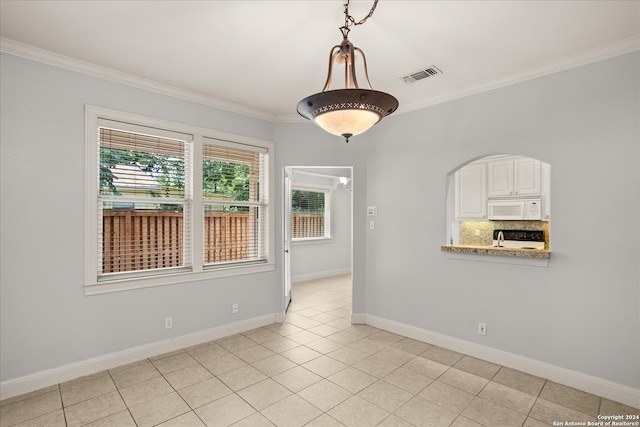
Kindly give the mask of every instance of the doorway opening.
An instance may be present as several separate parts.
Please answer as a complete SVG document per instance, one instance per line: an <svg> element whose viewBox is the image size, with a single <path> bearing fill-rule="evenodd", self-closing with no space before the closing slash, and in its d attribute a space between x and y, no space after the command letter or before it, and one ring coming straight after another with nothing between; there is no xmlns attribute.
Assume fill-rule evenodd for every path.
<svg viewBox="0 0 640 427"><path fill-rule="evenodd" d="M282 293L283 299L281 322L283 322L296 289L292 284L319 280L336 276L351 275L353 254L353 168L341 166L284 166L283 171L283 283Z"/></svg>

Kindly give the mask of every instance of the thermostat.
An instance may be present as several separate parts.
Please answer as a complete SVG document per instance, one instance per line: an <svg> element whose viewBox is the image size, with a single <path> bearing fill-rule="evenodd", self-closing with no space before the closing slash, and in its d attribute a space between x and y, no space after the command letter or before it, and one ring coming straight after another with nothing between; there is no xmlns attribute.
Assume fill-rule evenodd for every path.
<svg viewBox="0 0 640 427"><path fill-rule="evenodd" d="M367 208L367 216L377 216L377 207L373 206L371 206Z"/></svg>

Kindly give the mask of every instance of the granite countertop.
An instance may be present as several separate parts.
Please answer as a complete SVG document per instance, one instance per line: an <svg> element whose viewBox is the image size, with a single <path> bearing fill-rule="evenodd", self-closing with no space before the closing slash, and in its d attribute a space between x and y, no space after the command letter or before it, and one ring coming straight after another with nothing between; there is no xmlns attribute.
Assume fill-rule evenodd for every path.
<svg viewBox="0 0 640 427"><path fill-rule="evenodd" d="M441 245L441 250L446 252L470 254L503 256L510 257L522 257L527 258L550 259L550 251L545 249L531 249L511 248L488 246L458 245Z"/></svg>

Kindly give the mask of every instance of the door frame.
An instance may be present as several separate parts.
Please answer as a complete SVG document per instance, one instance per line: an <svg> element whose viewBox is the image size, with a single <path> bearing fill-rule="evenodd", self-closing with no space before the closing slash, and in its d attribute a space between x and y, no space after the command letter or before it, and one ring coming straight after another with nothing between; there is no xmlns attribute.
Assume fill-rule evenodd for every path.
<svg viewBox="0 0 640 427"><path fill-rule="evenodd" d="M347 169L350 173L350 177L351 190L353 186L354 166L283 166L282 171L282 187L283 195L282 199L283 203L282 208L282 232L283 264L282 279L283 284L280 295L283 299L282 312L276 314L276 322L281 323L285 321L288 308L293 298L292 292L291 269L291 214L291 193L296 170L300 169L302 173L311 170L315 171L319 174L338 177L339 175L328 173L323 174L320 172L342 169ZM353 263L354 257L353 250L354 246L353 241L354 236L353 229L353 222L354 218L353 207L353 193L350 189L350 210L351 210L349 231L350 235L350 257L351 273L353 273Z"/></svg>
<svg viewBox="0 0 640 427"><path fill-rule="evenodd" d="M291 277L291 206L292 182L296 171L290 167L284 167L283 170L283 288L284 297L283 302L283 310L282 321L284 322L288 308L291 302L292 298L291 292L292 288Z"/></svg>

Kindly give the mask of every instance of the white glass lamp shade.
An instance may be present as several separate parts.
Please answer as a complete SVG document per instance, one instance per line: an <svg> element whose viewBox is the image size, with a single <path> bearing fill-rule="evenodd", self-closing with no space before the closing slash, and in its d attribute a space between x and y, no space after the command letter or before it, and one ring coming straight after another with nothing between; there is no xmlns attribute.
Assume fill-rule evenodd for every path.
<svg viewBox="0 0 640 427"><path fill-rule="evenodd" d="M374 112L367 110L352 109L350 110L339 110L327 112L316 116L314 120L317 125L327 132L334 135L339 136L349 135L354 136L363 133L369 129L381 119L380 115Z"/></svg>
<svg viewBox="0 0 640 427"><path fill-rule="evenodd" d="M309 96L298 103L297 110L300 115L315 122L320 127L329 133L339 136L344 136L348 142L349 137L363 133L377 123L384 117L395 111L398 106L397 98L385 93L368 89L343 89L322 92Z"/></svg>
<svg viewBox="0 0 640 427"><path fill-rule="evenodd" d="M366 131L386 116L394 112L398 107L398 100L393 96L383 92L373 90L369 81L366 59L363 51L355 46L348 40L349 26L349 17L354 25L362 24L373 13L377 0L370 12L369 16L357 24L348 13L349 0L345 5L345 25L339 28L343 36L342 43L331 48L327 79L322 92L306 97L298 103L297 110L300 115L315 122L322 129L331 134L344 137L347 143L351 136L358 135ZM328 90L331 86L334 65L344 67L344 89ZM360 88L356 74L356 53L361 57L364 73L369 89Z"/></svg>

